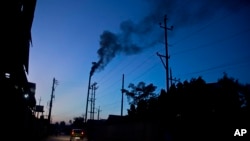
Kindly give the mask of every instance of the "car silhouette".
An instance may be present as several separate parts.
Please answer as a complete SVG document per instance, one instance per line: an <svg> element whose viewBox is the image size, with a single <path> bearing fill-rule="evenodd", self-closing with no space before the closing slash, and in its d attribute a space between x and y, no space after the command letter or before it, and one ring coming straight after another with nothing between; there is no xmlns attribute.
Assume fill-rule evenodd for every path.
<svg viewBox="0 0 250 141"><path fill-rule="evenodd" d="M83 140L84 136L85 138L85 133L83 129L72 129L70 135L70 141L74 141Z"/></svg>

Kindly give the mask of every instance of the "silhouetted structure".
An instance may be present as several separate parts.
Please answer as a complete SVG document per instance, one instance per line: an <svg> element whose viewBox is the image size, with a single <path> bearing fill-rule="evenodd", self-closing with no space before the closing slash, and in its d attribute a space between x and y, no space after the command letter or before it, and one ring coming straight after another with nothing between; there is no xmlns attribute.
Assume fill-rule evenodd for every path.
<svg viewBox="0 0 250 141"><path fill-rule="evenodd" d="M7 104L5 108L6 110L3 122L7 121L8 122L4 125L8 126L2 130L4 130L8 127L15 128L16 131L21 131L25 134L22 136L15 137L11 136L12 140L19 139L17 140L27 139L31 139L34 134L33 128L35 125L35 119L34 115L33 110L36 104L35 95L36 84L28 81L27 77L29 65L29 51L31 40L31 28L33 20L36 3L36 0L10 0L2 3L2 8L6 10L4 10L4 14L1 19L1 31L2 35L1 37L0 60L1 65L0 70L0 77L1 91L4 92L3 98Z"/></svg>

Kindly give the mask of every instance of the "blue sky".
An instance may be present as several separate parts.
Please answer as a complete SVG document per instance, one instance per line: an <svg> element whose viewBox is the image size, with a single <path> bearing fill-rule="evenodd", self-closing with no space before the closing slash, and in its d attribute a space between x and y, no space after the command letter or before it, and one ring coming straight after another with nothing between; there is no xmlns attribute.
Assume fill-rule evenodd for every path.
<svg viewBox="0 0 250 141"><path fill-rule="evenodd" d="M37 104L44 105L45 115L48 115L48 110L52 87L52 81L54 77L59 82L54 91L55 98L53 102L52 117L52 122L63 121L67 122L75 117L82 116L85 112L89 76L92 66L92 62L100 62L101 59L105 60L95 70L91 78L91 83L97 82L95 108L101 107L100 118L106 119L109 114L121 114L121 98L122 76L124 73L124 86L126 89L130 82L136 84L141 81L147 84L153 83L157 88L156 93L166 88L165 69L157 53L165 55L165 50L164 29L160 27L159 22L163 23L164 15L168 16L168 27L174 26L173 30L168 32L168 49L170 57L169 62L173 77L183 82L183 81L200 76L207 82L214 82L223 76L223 71L243 84L250 83L250 77L249 73L250 67L250 26L250 3L246 0L206 0L202 1L196 0L107 0L38 0L37 3L32 28L32 45L30 52L29 72L28 76L28 80L37 84L36 93ZM126 97L124 97L124 115L129 106ZM105 50L104 54L97 54L99 49Z"/></svg>

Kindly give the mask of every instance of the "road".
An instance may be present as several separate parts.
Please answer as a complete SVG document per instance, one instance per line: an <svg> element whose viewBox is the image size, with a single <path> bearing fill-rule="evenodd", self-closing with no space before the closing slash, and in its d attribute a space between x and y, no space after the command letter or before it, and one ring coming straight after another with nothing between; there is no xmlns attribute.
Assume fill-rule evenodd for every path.
<svg viewBox="0 0 250 141"><path fill-rule="evenodd" d="M59 135L57 136L50 136L47 138L42 141L69 141L70 140L70 136L66 135ZM84 141L88 141L85 137L83 140Z"/></svg>

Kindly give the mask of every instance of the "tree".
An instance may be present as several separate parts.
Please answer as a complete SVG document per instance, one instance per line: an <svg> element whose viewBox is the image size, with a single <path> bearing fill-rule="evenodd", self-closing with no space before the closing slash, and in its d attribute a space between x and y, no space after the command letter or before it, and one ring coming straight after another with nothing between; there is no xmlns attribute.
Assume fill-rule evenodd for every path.
<svg viewBox="0 0 250 141"><path fill-rule="evenodd" d="M153 92L155 91L157 87L152 84L152 83L148 85L147 86L145 82L140 82L136 85L132 83L130 83L128 87L128 88L132 89L130 91L125 89L124 90L125 94L126 94L130 105L130 109L128 111L128 115L131 116L144 117L142 116L148 115L149 104L149 100L152 98L156 98L156 94Z"/></svg>
<svg viewBox="0 0 250 141"><path fill-rule="evenodd" d="M132 83L129 84L128 88L131 88L131 91L129 91L125 89L124 90L124 91L127 96L129 103L130 104L134 104L136 106L138 105L139 101L143 100L147 100L152 97L154 97L157 95L153 92L155 91L157 87L152 84L152 83L148 85L145 84L145 82L140 82L136 85L135 85Z"/></svg>
<svg viewBox="0 0 250 141"><path fill-rule="evenodd" d="M219 84L217 99L220 101L217 101L217 110L219 114L218 116L222 118L226 118L232 121L234 121L239 118L240 113L239 113L241 110L242 101L240 101L240 85L238 81L238 80L235 79L231 77L231 78L226 75L228 74L224 74L223 78L219 79L217 83Z"/></svg>

